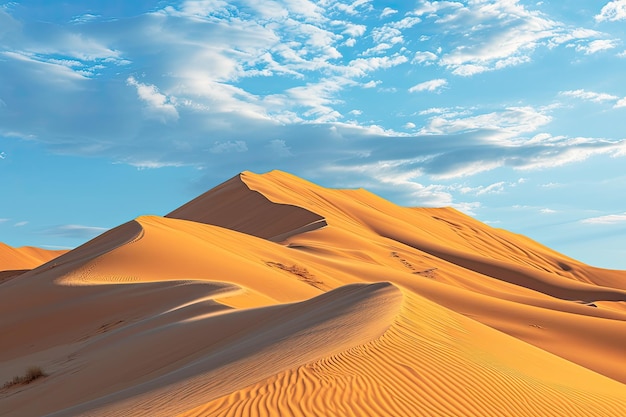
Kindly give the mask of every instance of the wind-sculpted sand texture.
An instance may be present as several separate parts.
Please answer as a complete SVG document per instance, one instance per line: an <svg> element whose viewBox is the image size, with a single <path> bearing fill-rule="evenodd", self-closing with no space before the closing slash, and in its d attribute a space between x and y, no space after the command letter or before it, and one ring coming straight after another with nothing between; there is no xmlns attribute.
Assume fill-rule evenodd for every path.
<svg viewBox="0 0 626 417"><path fill-rule="evenodd" d="M221 416L327 415L340 416L493 416L504 415L597 416L618 415L625 402L620 397L623 385L472 321L414 294L406 293L404 306L391 327L381 338L273 376L263 381L203 405L180 415L186 417L210 415ZM593 389L596 383L606 387L612 385L614 392Z"/></svg>
<svg viewBox="0 0 626 417"><path fill-rule="evenodd" d="M0 385L20 375L31 366L40 366L46 375L28 383L0 389L0 415L109 416L264 416L287 415L318 416L623 416L626 409L626 272L596 269L555 252L527 238L487 226L452 209L401 208L364 190L329 190L277 170L263 175L244 172L164 217L143 216L114 229L79 247L28 272L10 276L0 287Z"/></svg>

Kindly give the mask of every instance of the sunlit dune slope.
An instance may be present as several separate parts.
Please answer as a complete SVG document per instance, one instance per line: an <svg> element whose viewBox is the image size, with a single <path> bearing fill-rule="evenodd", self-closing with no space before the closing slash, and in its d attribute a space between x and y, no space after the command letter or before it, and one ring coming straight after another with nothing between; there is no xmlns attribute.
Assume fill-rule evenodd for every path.
<svg viewBox="0 0 626 417"><path fill-rule="evenodd" d="M453 209L401 208L364 190L329 190L277 170L263 175L244 172L164 217L143 216L111 230L76 249L0 285L0 385L33 364L41 366L49 375L30 384L0 388L0 415L109 416L272 416L276 415L329 416L622 416L626 406L626 284L626 272L593 268L555 252L527 238L487 226Z"/></svg>
<svg viewBox="0 0 626 417"><path fill-rule="evenodd" d="M0 283L20 275L27 271L36 267L67 252L67 250L48 250L29 246L16 248L7 245L0 242Z"/></svg>
<svg viewBox="0 0 626 417"><path fill-rule="evenodd" d="M178 416L236 416L240 415L263 416L283 415L304 416L330 415L347 416L566 416L619 416L624 406L624 386L459 315L407 291L401 311L390 328L382 337L371 342L275 375L260 382L183 413Z"/></svg>
<svg viewBox="0 0 626 417"><path fill-rule="evenodd" d="M375 280L381 272L378 267L382 263L385 275L399 269L412 275L403 274L393 281L411 288L435 301L491 326L556 354L626 383L626 362L622 361L626 337L624 305L626 292L621 289L626 281L626 271L610 271L593 268L557 253L525 237L487 226L451 208L405 208L397 206L364 190L328 190L278 170L262 175L246 172L241 177L249 187L277 203L300 205L323 216L330 227L291 238L285 244L309 253L323 253L331 248L343 258L355 255L355 250L371 260L367 268L357 262L342 268ZM593 283L601 282L608 286L604 287ZM587 306L583 303L590 303L600 308ZM434 285L435 281L449 286Z"/></svg>
<svg viewBox="0 0 626 417"><path fill-rule="evenodd" d="M0 242L0 271L15 270L23 270L32 269L67 252L67 250L49 250L28 246L16 248L7 245Z"/></svg>

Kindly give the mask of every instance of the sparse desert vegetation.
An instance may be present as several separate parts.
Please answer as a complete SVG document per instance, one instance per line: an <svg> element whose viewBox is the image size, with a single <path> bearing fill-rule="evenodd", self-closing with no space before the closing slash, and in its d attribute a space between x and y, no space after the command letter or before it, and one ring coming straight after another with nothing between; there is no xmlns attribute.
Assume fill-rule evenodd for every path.
<svg viewBox="0 0 626 417"><path fill-rule="evenodd" d="M47 375L40 366L30 366L26 371L24 375L20 376L15 376L12 380L7 382L3 385L3 389L8 389L20 385L25 385L30 383L36 380L47 376Z"/></svg>

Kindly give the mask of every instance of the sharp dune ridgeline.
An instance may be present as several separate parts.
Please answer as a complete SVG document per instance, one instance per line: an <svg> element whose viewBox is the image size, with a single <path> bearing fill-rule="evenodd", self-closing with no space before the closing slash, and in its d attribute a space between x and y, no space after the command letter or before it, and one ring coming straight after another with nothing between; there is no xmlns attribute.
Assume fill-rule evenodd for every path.
<svg viewBox="0 0 626 417"><path fill-rule="evenodd" d="M488 226L451 208L402 208L364 190L329 190L283 172L275 171L260 175L246 171L163 217L142 215L66 253L0 246L0 416L607 416L626 416L626 271L598 269L573 260L525 237ZM43 371L34 378L20 378L32 366Z"/></svg>

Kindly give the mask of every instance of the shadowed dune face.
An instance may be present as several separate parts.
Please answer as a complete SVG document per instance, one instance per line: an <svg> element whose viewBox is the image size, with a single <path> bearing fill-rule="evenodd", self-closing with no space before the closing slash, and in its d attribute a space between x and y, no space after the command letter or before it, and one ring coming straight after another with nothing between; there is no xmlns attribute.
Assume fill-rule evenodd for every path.
<svg viewBox="0 0 626 417"><path fill-rule="evenodd" d="M273 241L281 241L292 235L316 229L327 225L323 217L297 206L272 202L262 194L251 190L247 186L238 175L168 214L164 217L174 218L215 225Z"/></svg>
<svg viewBox="0 0 626 417"><path fill-rule="evenodd" d="M110 231L64 255L0 284L0 385L36 364L48 375L20 387L0 389L0 416L43 415L66 416L237 416L244 415L345 416L455 416L482 415L619 416L626 408L626 366L622 365L626 343L626 271L608 271L589 267L518 235L491 228L452 209L400 208L364 190L328 190L285 173L275 171L262 175L244 172L164 217L143 216Z"/></svg>

